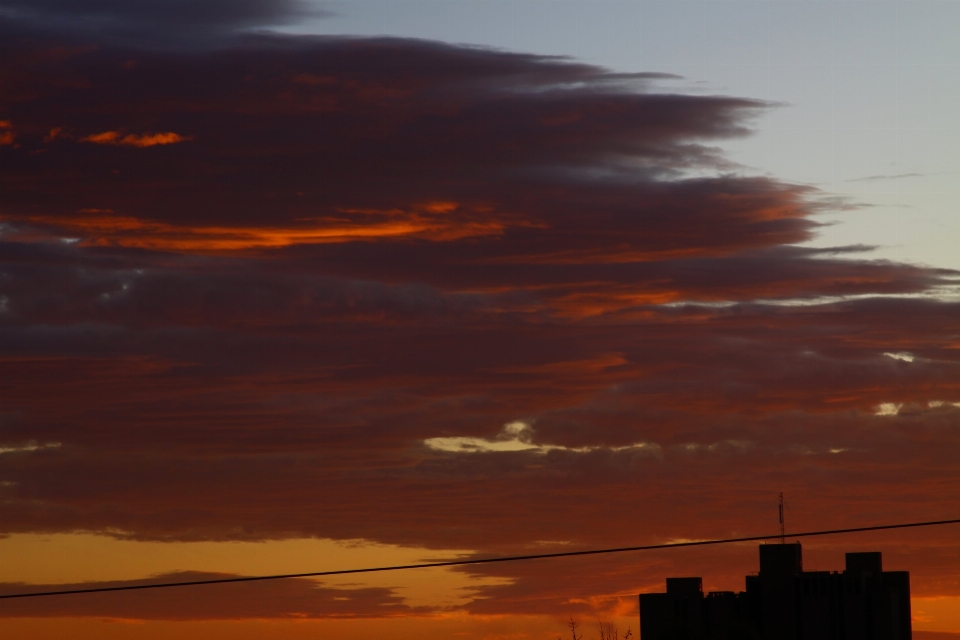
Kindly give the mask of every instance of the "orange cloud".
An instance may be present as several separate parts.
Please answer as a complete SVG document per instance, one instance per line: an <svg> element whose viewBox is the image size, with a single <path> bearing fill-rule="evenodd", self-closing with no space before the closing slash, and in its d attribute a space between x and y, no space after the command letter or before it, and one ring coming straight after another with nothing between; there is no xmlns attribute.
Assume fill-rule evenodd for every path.
<svg viewBox="0 0 960 640"><path fill-rule="evenodd" d="M57 138L64 137L64 131L63 127L53 127L44 138L44 142L51 142L57 139Z"/></svg>
<svg viewBox="0 0 960 640"><path fill-rule="evenodd" d="M0 601L0 618L63 616L150 620L178 620L274 618L343 618L422 615L432 612L426 607L409 607L391 589L373 587L346 589L330 588L311 580L283 580L274 582L229 584L199 592L198 588L155 591L143 598L137 591L105 594L88 594L83 598L42 598ZM0 583L0 593L76 588L148 585L152 580L123 580L117 581L25 586L21 583ZM196 572L173 572L156 577L162 580L197 580L233 577L231 574Z"/></svg>
<svg viewBox="0 0 960 640"><path fill-rule="evenodd" d="M188 226L140 219L132 216L114 215L112 209L86 208L79 210L80 215L67 217L29 217L29 221L57 227L60 231L85 237L82 244L86 246L111 246L185 252L210 252L276 248L294 245L319 244L406 237L413 237L438 241L450 241L476 236L496 235L503 232L505 224L499 221L445 219L442 214L449 210L449 203L431 204L422 211L406 211L398 209L387 211L351 211L346 213L376 214L380 220L373 222L346 217L328 217L299 221L311 226L267 227ZM441 215L429 215L436 211Z"/></svg>
<svg viewBox="0 0 960 640"><path fill-rule="evenodd" d="M166 132L140 135L132 134L123 135L117 131L107 131L80 138L81 142L88 142L98 144L131 146L145 148L160 145L174 144L192 139L192 136L185 136L172 132ZM53 136L56 130L52 130L50 135Z"/></svg>
<svg viewBox="0 0 960 640"><path fill-rule="evenodd" d="M0 146L6 145L13 146L15 143L15 134L12 130L12 123L8 120L0 120Z"/></svg>

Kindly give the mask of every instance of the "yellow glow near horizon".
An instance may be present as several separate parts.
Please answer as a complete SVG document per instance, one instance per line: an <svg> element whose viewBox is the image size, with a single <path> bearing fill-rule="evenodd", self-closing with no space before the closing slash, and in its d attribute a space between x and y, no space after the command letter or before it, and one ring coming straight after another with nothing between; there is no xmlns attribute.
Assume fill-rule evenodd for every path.
<svg viewBox="0 0 960 640"><path fill-rule="evenodd" d="M139 579L176 571L222 572L243 575L259 575L334 570L415 563L456 558L470 552L465 550L438 550L371 543L363 540L337 541L326 539L290 539L255 542L159 542L124 540L101 535L79 534L16 534L0 539L0 556L3 560L0 581L35 584L54 584ZM410 606L457 606L469 601L471 589L486 585L502 584L509 581L491 578L476 578L450 568L437 568L395 573L381 573L332 577L320 579L325 586L349 588L370 587L392 588Z"/></svg>
<svg viewBox="0 0 960 640"><path fill-rule="evenodd" d="M911 605L914 631L930 631L960 633L960 596L944 596L942 597L931 597L911 598Z"/></svg>
<svg viewBox="0 0 960 640"><path fill-rule="evenodd" d="M152 621L148 622L104 620L85 618L29 618L0 620L0 631L5 632L5 637L46 639L70 638L74 640L167 640L174 637L180 640L248 640L318 638L388 638L392 640L449 640L453 638L467 640L553 640L564 631L563 619L546 616L482 616L457 614L434 617L414 617L344 620L292 620L196 621L180 622Z"/></svg>

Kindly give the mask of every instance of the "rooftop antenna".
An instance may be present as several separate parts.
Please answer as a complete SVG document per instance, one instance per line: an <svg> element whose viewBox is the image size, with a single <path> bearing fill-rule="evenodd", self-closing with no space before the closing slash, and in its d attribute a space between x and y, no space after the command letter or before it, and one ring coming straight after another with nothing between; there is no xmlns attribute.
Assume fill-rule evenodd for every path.
<svg viewBox="0 0 960 640"><path fill-rule="evenodd" d="M779 516L780 532L781 544L785 544L785 534L784 511L784 499L783 494L784 493L780 492L779 497Z"/></svg>

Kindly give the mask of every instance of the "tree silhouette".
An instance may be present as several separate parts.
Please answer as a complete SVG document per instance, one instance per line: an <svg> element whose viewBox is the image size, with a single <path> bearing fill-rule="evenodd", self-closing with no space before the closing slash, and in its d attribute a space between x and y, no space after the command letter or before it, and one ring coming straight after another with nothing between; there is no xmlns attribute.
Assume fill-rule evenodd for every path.
<svg viewBox="0 0 960 640"><path fill-rule="evenodd" d="M621 635L617 626L607 623L603 623L598 617L597 621L598 627L598 640L635 640L632 631L629 627L625 634ZM579 626L572 616L567 624L571 634L571 640L583 640L583 633L577 633ZM559 635L557 640L563 640Z"/></svg>

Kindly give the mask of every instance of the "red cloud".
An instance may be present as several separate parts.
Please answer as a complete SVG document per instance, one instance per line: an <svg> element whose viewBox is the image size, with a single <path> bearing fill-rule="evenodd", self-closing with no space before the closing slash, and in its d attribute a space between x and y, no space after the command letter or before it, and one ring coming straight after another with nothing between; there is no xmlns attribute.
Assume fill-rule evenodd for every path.
<svg viewBox="0 0 960 640"><path fill-rule="evenodd" d="M133 134L123 134L117 131L106 131L80 138L80 142L88 142L96 144L130 146L145 148L160 145L166 145L191 140L190 136L182 136L173 132L169 132L137 135ZM48 135L52 140L55 136L54 130Z"/></svg>

